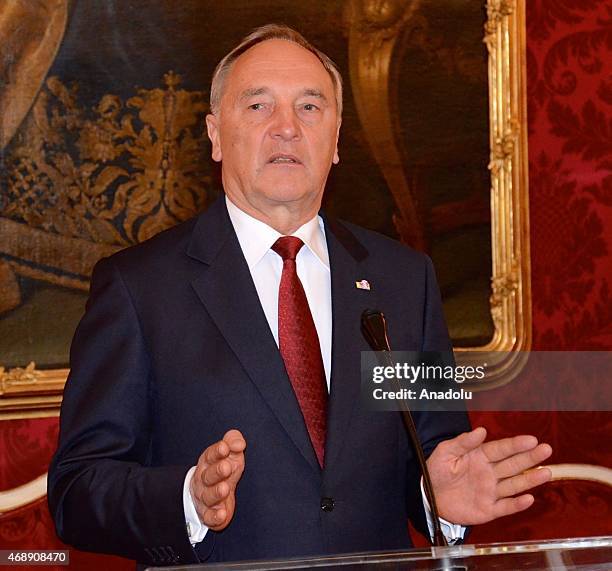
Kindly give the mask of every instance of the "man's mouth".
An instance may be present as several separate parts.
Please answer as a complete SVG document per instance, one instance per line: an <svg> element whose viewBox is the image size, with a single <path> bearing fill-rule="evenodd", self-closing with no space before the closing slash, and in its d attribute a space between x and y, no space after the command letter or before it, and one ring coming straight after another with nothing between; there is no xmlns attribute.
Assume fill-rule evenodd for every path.
<svg viewBox="0 0 612 571"><path fill-rule="evenodd" d="M282 154L278 153L271 156L267 163L278 164L284 164L288 165L295 164L302 164L300 160L296 156L289 154Z"/></svg>

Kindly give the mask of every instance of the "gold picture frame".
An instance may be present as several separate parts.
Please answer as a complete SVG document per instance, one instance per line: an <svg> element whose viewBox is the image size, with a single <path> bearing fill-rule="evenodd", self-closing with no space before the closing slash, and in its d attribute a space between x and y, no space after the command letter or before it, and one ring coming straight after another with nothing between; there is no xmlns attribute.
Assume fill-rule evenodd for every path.
<svg viewBox="0 0 612 571"><path fill-rule="evenodd" d="M492 253L490 306L494 329L493 338L484 346L458 349L459 360L469 360L475 351L495 352L498 357L489 372L489 385L505 384L514 376L531 344L530 252L529 245L525 54L525 0L488 0L486 7L487 17L483 38L488 50L489 117L491 197L491 229ZM376 0L348 0L348 22L350 78L364 131L380 155L375 157L392 193L409 192L401 170L401 156L394 140L389 80L393 51L404 24L418 2L386 2L384 10ZM10 419L58 416L68 369L40 370L32 363L26 367L7 370L0 366L0 419ZM403 212L401 199L395 199L401 214L408 222L414 214L408 208ZM373 122L377 122L377 129L370 128Z"/></svg>
<svg viewBox="0 0 612 571"><path fill-rule="evenodd" d="M490 195L492 256L490 309L494 327L493 337L486 345L456 348L457 361L465 364L482 362L483 352L487 354L487 381L479 383L478 389L494 388L510 382L522 368L531 345L531 307L530 274L526 75L526 28L524 0L489 0L486 5L487 16L483 37L488 53L489 131L491 191ZM397 130L392 104L396 82L393 68L394 54L399 38L419 6L419 2L388 2L383 10L375 0L353 0L351 7L349 44L350 76L361 122L371 144L371 148L395 199L404 228L418 228L415 200L411 200L411 188L404 172L400 147L394 134ZM410 234L409 242L418 246L423 237Z"/></svg>

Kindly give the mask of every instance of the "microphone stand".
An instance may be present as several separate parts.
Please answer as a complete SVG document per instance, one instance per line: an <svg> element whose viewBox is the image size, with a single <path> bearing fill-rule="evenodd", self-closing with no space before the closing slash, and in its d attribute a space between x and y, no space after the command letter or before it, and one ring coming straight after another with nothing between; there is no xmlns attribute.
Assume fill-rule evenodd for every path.
<svg viewBox="0 0 612 571"><path fill-rule="evenodd" d="M415 423L410 410L403 398L400 402L400 411L407 431L415 451L422 472L425 494L429 503L433 520L433 542L435 546L444 547L449 546L441 530L437 506L433 489L423 450L419 440ZM388 338L386 321L383 313L375 310L364 310L361 319L362 333L373 351L378 352L386 365L395 366L390 354L391 350ZM391 379L396 389L400 391L401 385L397 379Z"/></svg>

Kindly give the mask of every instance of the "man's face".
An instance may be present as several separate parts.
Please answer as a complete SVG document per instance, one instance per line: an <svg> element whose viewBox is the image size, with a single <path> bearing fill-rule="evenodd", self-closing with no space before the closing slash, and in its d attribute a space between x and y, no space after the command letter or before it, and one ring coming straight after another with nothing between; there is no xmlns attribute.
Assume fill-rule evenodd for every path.
<svg viewBox="0 0 612 571"><path fill-rule="evenodd" d="M252 214L261 213L265 216L275 207L283 206L292 211L315 214L318 210L331 164L338 162L337 143L340 124L332 81L328 73L315 55L294 43L283 40L267 40L249 49L237 59L225 79L219 114L206 117L213 159L222 162L222 175L225 192L233 202Z"/></svg>

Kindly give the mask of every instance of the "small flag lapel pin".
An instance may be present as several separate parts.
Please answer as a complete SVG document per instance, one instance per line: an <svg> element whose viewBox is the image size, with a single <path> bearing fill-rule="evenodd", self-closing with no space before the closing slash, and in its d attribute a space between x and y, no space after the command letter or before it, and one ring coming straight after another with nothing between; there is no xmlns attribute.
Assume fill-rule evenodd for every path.
<svg viewBox="0 0 612 571"><path fill-rule="evenodd" d="M367 280L363 279L363 280L357 281L356 280L355 285L357 289L368 290L368 292L371 288L370 284Z"/></svg>

